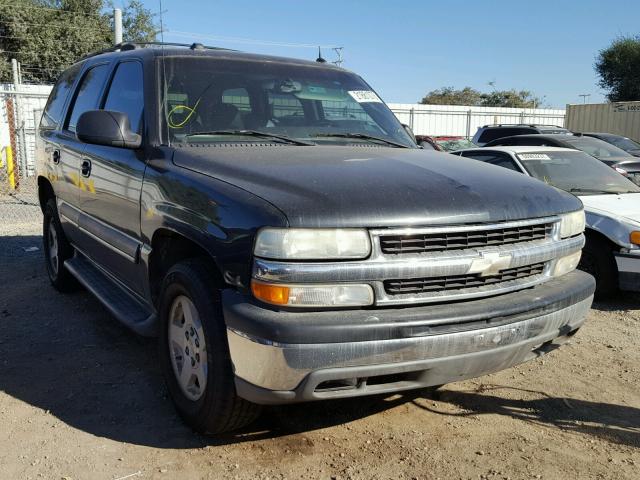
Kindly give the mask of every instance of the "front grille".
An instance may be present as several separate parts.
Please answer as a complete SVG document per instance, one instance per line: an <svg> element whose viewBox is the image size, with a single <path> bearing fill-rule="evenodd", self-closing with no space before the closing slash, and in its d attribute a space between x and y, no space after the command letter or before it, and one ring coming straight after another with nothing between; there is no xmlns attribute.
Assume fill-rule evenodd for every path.
<svg viewBox="0 0 640 480"><path fill-rule="evenodd" d="M402 254L431 252L495 246L544 239L550 237L554 223L542 223L532 225L516 226L501 228L491 228L476 230L445 232L424 233L404 235L398 234L380 236L380 244L383 254Z"/></svg>
<svg viewBox="0 0 640 480"><path fill-rule="evenodd" d="M384 287L387 294L391 295L431 293L452 290L458 290L478 287L531 277L543 273L545 264L543 262L526 266L506 269L495 275L482 277L476 274L472 275L461 275L438 277L392 280L384 281Z"/></svg>

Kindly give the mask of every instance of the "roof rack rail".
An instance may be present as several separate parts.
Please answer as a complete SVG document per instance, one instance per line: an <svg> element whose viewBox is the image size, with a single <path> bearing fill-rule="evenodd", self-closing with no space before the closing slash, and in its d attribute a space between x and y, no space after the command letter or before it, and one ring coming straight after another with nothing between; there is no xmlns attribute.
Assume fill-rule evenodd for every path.
<svg viewBox="0 0 640 480"><path fill-rule="evenodd" d="M520 123L518 124L515 123L511 124L488 124L483 126L482 128L491 127L507 127L518 126L523 127L521 126L532 127L545 127L564 128L564 127L556 125L546 124L530 124Z"/></svg>
<svg viewBox="0 0 640 480"><path fill-rule="evenodd" d="M141 48L165 46L190 48L192 50L222 50L233 51L233 50L220 47L209 46L194 42L190 44L183 43L150 41L148 42L123 42L108 48L87 54L79 60L84 60L101 54L119 51L128 51Z"/></svg>

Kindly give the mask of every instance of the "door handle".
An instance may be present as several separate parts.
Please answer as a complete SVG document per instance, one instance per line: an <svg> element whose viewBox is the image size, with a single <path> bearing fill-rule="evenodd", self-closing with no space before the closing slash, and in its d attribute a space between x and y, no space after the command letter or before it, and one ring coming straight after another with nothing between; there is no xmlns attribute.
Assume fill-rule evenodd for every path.
<svg viewBox="0 0 640 480"><path fill-rule="evenodd" d="M52 160L55 165L58 165L60 162L60 151L56 149L56 150L53 151L52 156Z"/></svg>
<svg viewBox="0 0 640 480"><path fill-rule="evenodd" d="M91 161L87 159L84 159L81 165L81 175L85 177L89 177L91 173Z"/></svg>

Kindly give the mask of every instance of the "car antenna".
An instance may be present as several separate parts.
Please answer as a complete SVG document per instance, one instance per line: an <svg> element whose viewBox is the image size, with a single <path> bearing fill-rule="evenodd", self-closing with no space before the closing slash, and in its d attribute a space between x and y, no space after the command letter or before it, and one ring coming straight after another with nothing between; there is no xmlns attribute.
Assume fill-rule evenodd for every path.
<svg viewBox="0 0 640 480"><path fill-rule="evenodd" d="M159 0L159 10L160 8L159 17L160 26L161 46L162 77L162 107L165 117L165 123L168 127L169 123L168 121L167 102L167 88L165 60L164 41L163 13L162 2L163 0ZM167 138L168 146L171 147L171 139L167 128Z"/></svg>
<svg viewBox="0 0 640 480"><path fill-rule="evenodd" d="M321 63L326 63L326 60L322 57L321 48L322 47L318 46L318 57L316 60L316 62Z"/></svg>

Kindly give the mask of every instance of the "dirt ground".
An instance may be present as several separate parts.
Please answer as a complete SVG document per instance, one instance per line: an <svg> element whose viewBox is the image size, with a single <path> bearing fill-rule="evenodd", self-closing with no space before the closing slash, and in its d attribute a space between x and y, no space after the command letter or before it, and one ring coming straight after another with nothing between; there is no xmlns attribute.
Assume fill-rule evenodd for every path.
<svg viewBox="0 0 640 480"><path fill-rule="evenodd" d="M119 324L86 291L62 296L50 287L44 270L38 224L0 236L0 479L122 479L279 478L526 479L639 479L640 469L640 296L626 295L611 303L595 305L586 324L571 344L536 361L497 374L446 386L434 395L421 391L401 395L268 408L258 422L241 432L209 439L194 434L182 424L171 404L159 372L155 342L135 336Z"/></svg>

